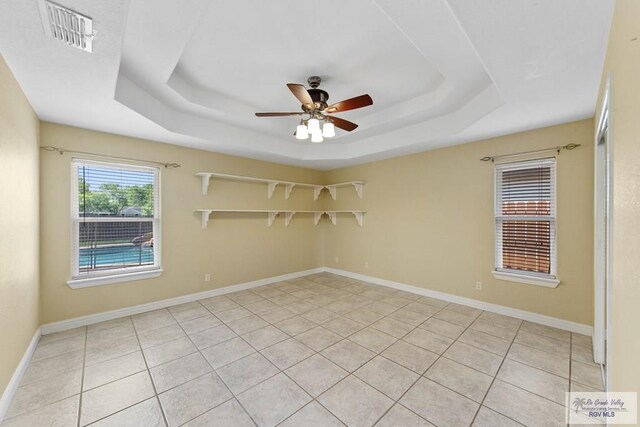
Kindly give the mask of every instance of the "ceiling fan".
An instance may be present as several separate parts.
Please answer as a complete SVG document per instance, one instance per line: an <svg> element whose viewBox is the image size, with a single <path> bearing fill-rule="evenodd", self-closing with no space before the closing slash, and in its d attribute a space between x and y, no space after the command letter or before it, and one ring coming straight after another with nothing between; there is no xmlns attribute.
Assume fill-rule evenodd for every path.
<svg viewBox="0 0 640 427"><path fill-rule="evenodd" d="M276 117L285 116L308 115L308 117L301 119L294 135L301 140L308 139L311 135L311 142L318 143L322 142L324 137L335 137L335 127L351 132L359 126L351 121L328 115L334 113L338 113L368 106L373 104L372 98L367 94L341 101L334 104L328 105L329 94L325 91L318 88L322 79L318 76L310 76L307 81L311 89L307 89L304 85L292 83L286 85L301 103L302 112L277 112L255 113L257 117ZM321 129L320 121L324 122Z"/></svg>

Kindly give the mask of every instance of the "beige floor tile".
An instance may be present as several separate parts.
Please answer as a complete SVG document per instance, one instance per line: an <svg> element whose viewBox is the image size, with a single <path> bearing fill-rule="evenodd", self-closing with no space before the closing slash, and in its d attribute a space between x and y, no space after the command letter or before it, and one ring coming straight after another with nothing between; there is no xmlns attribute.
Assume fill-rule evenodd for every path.
<svg viewBox="0 0 640 427"><path fill-rule="evenodd" d="M396 338L401 338L412 330L414 329L414 327L405 323L399 321L388 317L386 317L376 322L371 325L371 327L386 333Z"/></svg>
<svg viewBox="0 0 640 427"><path fill-rule="evenodd" d="M516 422L484 406L482 406L479 410L473 423L473 427L515 427L523 425Z"/></svg>
<svg viewBox="0 0 640 427"><path fill-rule="evenodd" d="M230 400L210 410L185 424L183 425L186 427L209 427L213 426L218 427L254 427L255 425L249 416L235 398Z"/></svg>
<svg viewBox="0 0 640 427"><path fill-rule="evenodd" d="M220 325L213 328L209 329L190 335L190 337L194 344L201 350L212 346L236 337L238 335L225 325Z"/></svg>
<svg viewBox="0 0 640 427"><path fill-rule="evenodd" d="M575 360L571 362L571 380L594 388L599 390L603 390L603 385L601 369L599 365L582 363Z"/></svg>
<svg viewBox="0 0 640 427"><path fill-rule="evenodd" d="M289 294L284 294L272 297L268 299L277 305L284 306L298 302L302 302L302 300L301 299Z"/></svg>
<svg viewBox="0 0 640 427"><path fill-rule="evenodd" d="M316 354L287 369L285 373L314 398L321 394L343 378L349 373L319 354Z"/></svg>
<svg viewBox="0 0 640 427"><path fill-rule="evenodd" d="M39 343L37 346L31 359L33 362L40 360L53 357L72 352L85 349L85 335L77 335L67 338L60 339L52 342Z"/></svg>
<svg viewBox="0 0 640 427"><path fill-rule="evenodd" d="M525 321L521 324L520 330L529 332L534 333L567 342L569 342L571 335L571 333L567 331L531 322Z"/></svg>
<svg viewBox="0 0 640 427"><path fill-rule="evenodd" d="M147 427L164 427L165 423L160 406L156 397L153 397L103 419L91 425L91 427L138 427L142 426Z"/></svg>
<svg viewBox="0 0 640 427"><path fill-rule="evenodd" d="M311 310L317 308L317 306L309 302L299 299L300 300L286 305L283 307L296 314L302 314Z"/></svg>
<svg viewBox="0 0 640 427"><path fill-rule="evenodd" d="M79 406L79 394L53 403L31 412L8 419L5 419L1 427L30 427L39 426L72 427L77 426L77 422Z"/></svg>
<svg viewBox="0 0 640 427"><path fill-rule="evenodd" d="M186 336L182 328L177 324L173 324L168 326L151 330L143 331L138 333L138 338L143 349L151 347Z"/></svg>
<svg viewBox="0 0 640 427"><path fill-rule="evenodd" d="M203 375L212 370L212 368L200 353L195 353L150 369L151 376L155 385L157 392L160 393Z"/></svg>
<svg viewBox="0 0 640 427"><path fill-rule="evenodd" d="M267 311L260 313L260 317L264 320L268 322L273 324L281 321L295 316L296 312L289 309L285 307L278 307ZM312 308L316 308L315 304Z"/></svg>
<svg viewBox="0 0 640 427"><path fill-rule="evenodd" d="M455 340L464 332L465 328L461 326L438 319L432 317L428 319L418 327L429 331Z"/></svg>
<svg viewBox="0 0 640 427"><path fill-rule="evenodd" d="M292 338L281 342L264 349L261 352L265 357L281 370L286 369L314 354L314 351L296 340Z"/></svg>
<svg viewBox="0 0 640 427"><path fill-rule="evenodd" d="M420 303L432 305L436 307L443 308L449 305L450 304L446 301L440 299L424 296L417 298L417 301L422 302Z"/></svg>
<svg viewBox="0 0 640 427"><path fill-rule="evenodd" d="M569 380L509 359L506 359L503 364L496 378L531 392L560 404L564 405L565 399L565 393L569 391Z"/></svg>
<svg viewBox="0 0 640 427"><path fill-rule="evenodd" d="M258 353L247 356L221 368L217 369L217 373L222 379L230 390L236 395L271 377L279 372L278 368L270 362L265 357Z"/></svg>
<svg viewBox="0 0 640 427"><path fill-rule="evenodd" d="M485 333L510 341L514 339L518 329L517 327L500 325L482 318L478 318L471 324L470 328Z"/></svg>
<svg viewBox="0 0 640 427"><path fill-rule="evenodd" d="M456 342L444 353L444 357L475 369L491 376L495 376L498 371L503 360L503 357L487 351L460 342Z"/></svg>
<svg viewBox="0 0 640 427"><path fill-rule="evenodd" d="M180 323L184 331L188 334L193 334L199 332L221 325L222 323L220 320L210 313L203 316L193 319L186 321Z"/></svg>
<svg viewBox="0 0 640 427"><path fill-rule="evenodd" d="M413 331L403 338L403 340L435 353L442 354L454 341L451 339L431 332L420 328L418 328Z"/></svg>
<svg viewBox="0 0 640 427"><path fill-rule="evenodd" d="M420 376L412 371L381 356L377 356L354 372L354 375L366 383L372 386L394 400L399 399L415 382Z"/></svg>
<svg viewBox="0 0 640 427"><path fill-rule="evenodd" d="M243 307L237 307L218 312L214 312L217 318L226 323L232 322L249 316L254 315L250 311Z"/></svg>
<svg viewBox="0 0 640 427"><path fill-rule="evenodd" d="M262 297L249 291L237 293L228 294L229 298L240 304L244 306L264 300Z"/></svg>
<svg viewBox="0 0 640 427"><path fill-rule="evenodd" d="M179 323L184 322L195 319L201 317L209 315L210 313L206 308L198 303L195 303L198 305L187 309L174 312L172 310L172 314Z"/></svg>
<svg viewBox="0 0 640 427"><path fill-rule="evenodd" d="M82 374L82 369L67 372L22 386L18 387L5 416L9 418L35 410L52 403L72 396L80 393L80 389Z"/></svg>
<svg viewBox="0 0 640 427"><path fill-rule="evenodd" d="M320 403L343 422L350 426L368 426L372 425L392 406L394 402L383 394L352 375L340 382L326 392L317 399Z"/></svg>
<svg viewBox="0 0 640 427"><path fill-rule="evenodd" d="M107 329L95 330L89 330L87 333L87 337L86 341L87 347L95 346L119 339L135 335L136 333L132 323L128 322Z"/></svg>
<svg viewBox="0 0 640 427"><path fill-rule="evenodd" d="M501 356L505 356L509 349L511 342L482 332L471 329L468 329L460 336L459 341L464 343L496 354Z"/></svg>
<svg viewBox="0 0 640 427"><path fill-rule="evenodd" d="M332 331L343 337L346 337L366 327L366 325L360 323L350 319L343 317L337 317L322 324L323 327Z"/></svg>
<svg viewBox="0 0 640 427"><path fill-rule="evenodd" d="M514 360L565 378L569 378L569 359L556 354L526 346L518 343L513 343L509 352L507 358Z"/></svg>
<svg viewBox="0 0 640 427"><path fill-rule="evenodd" d="M393 313L388 316L389 318L397 320L410 325L416 327L426 321L428 317L418 313L411 311L402 308Z"/></svg>
<svg viewBox="0 0 640 427"><path fill-rule="evenodd" d="M495 380L487 395L483 404L489 408L518 422L525 425L558 426L565 425L565 408L558 404L512 385L499 380Z"/></svg>
<svg viewBox="0 0 640 427"><path fill-rule="evenodd" d="M435 425L444 427L449 426L465 426L470 425L479 405L475 402L440 385L432 381L422 377L402 398L399 403L406 407Z"/></svg>
<svg viewBox="0 0 640 427"><path fill-rule="evenodd" d="M493 380L493 377L485 374L456 362L445 358L439 358L427 371L424 376L468 398L480 403L483 399Z"/></svg>
<svg viewBox="0 0 640 427"><path fill-rule="evenodd" d="M268 326L268 324L266 321L255 315L251 314L251 315L234 321L228 322L227 326L239 335L242 335L255 330Z"/></svg>
<svg viewBox="0 0 640 427"><path fill-rule="evenodd" d="M374 302L364 307L366 309L386 316L399 309L396 306L379 301L374 301Z"/></svg>
<svg viewBox="0 0 640 427"><path fill-rule="evenodd" d="M510 327L514 327L516 328L520 326L522 322L522 320L512 317L490 312L484 311L479 317L479 318L487 320L494 323Z"/></svg>
<svg viewBox="0 0 640 427"><path fill-rule="evenodd" d="M563 341L542 335L520 330L515 338L514 342L518 343L541 350L558 354L563 357L570 357L570 346L568 342Z"/></svg>
<svg viewBox="0 0 640 427"><path fill-rule="evenodd" d="M148 372L145 371L102 386L83 393L82 399L81 416L81 425L86 425L154 396L154 390Z"/></svg>
<svg viewBox="0 0 640 427"><path fill-rule="evenodd" d="M320 353L347 371L352 372L364 364L376 355L375 353L349 340L343 340L327 348Z"/></svg>
<svg viewBox="0 0 640 427"><path fill-rule="evenodd" d="M324 308L335 313L342 315L357 309L357 307L353 305L343 301L338 300L331 303L323 307Z"/></svg>
<svg viewBox="0 0 640 427"><path fill-rule="evenodd" d="M313 401L292 415L279 425L279 427L319 426L326 427L342 427L345 425L323 407L315 401Z"/></svg>
<svg viewBox="0 0 640 427"><path fill-rule="evenodd" d="M245 308L254 313L257 314L276 308L278 305L271 301L265 299L265 300L258 301L250 304L245 305Z"/></svg>
<svg viewBox="0 0 640 427"><path fill-rule="evenodd" d="M310 302L319 306L324 306L333 302L334 302L334 300L326 295L324 294L318 294L312 296L305 299L307 302ZM323 291L326 292L328 291Z"/></svg>
<svg viewBox="0 0 640 427"><path fill-rule="evenodd" d="M401 340L395 343L384 351L381 355L419 374L423 374L436 359L437 361L438 355L422 348Z"/></svg>
<svg viewBox="0 0 640 427"><path fill-rule="evenodd" d="M116 326L120 326L126 324L133 325L132 318L128 316L126 317L122 317L100 322L92 324L87 326L87 332L89 333L92 331L98 331L111 328Z"/></svg>
<svg viewBox="0 0 640 427"><path fill-rule="evenodd" d="M571 351L571 359L588 364L594 364L593 351L584 347L577 346L573 345Z"/></svg>
<svg viewBox="0 0 640 427"><path fill-rule="evenodd" d="M136 330L139 332L155 329L178 323L167 309L161 309L132 316L132 320Z"/></svg>
<svg viewBox="0 0 640 427"><path fill-rule="evenodd" d="M212 372L181 385L159 395L160 401L170 427L181 425L199 416L232 398L232 395L222 381L216 374Z"/></svg>
<svg viewBox="0 0 640 427"><path fill-rule="evenodd" d="M451 303L446 306L446 310L450 311L454 311L460 313L470 316L477 317L482 313L482 310L472 307L460 304L455 303Z"/></svg>
<svg viewBox="0 0 640 427"><path fill-rule="evenodd" d="M356 310L346 314L343 316L350 319L366 325L369 325L380 319L385 316L378 313L363 308Z"/></svg>
<svg viewBox="0 0 640 427"><path fill-rule="evenodd" d="M343 339L338 335L320 326L304 332L296 336L296 339L312 349L316 351L320 351L325 348Z"/></svg>
<svg viewBox="0 0 640 427"><path fill-rule="evenodd" d="M292 336L294 336L311 329L317 326L317 324L299 316L295 316L278 322L273 325L277 327L284 332Z"/></svg>
<svg viewBox="0 0 640 427"><path fill-rule="evenodd" d="M237 337L211 347L202 350L202 354L213 368L216 369L229 364L238 360L255 352L255 350L241 338Z"/></svg>
<svg viewBox="0 0 640 427"><path fill-rule="evenodd" d="M164 343L157 346L151 347L143 350L144 355L149 368L151 368L194 353L198 351L196 347L188 337L183 337L176 340Z"/></svg>
<svg viewBox="0 0 640 427"><path fill-rule="evenodd" d="M362 330L350 336L348 339L376 353L380 353L397 341L397 338L370 327Z"/></svg>
<svg viewBox="0 0 640 427"><path fill-rule="evenodd" d="M256 349L261 350L267 347L289 338L289 336L272 325L267 326L256 330L243 335L243 339Z"/></svg>
<svg viewBox="0 0 640 427"><path fill-rule="evenodd" d="M138 340L136 336L131 336L91 347L86 348L85 361L85 365L89 366L131 353L141 350Z"/></svg>
<svg viewBox="0 0 640 427"><path fill-rule="evenodd" d="M461 326L466 327L470 326L476 318L476 317L464 314L454 311L444 309L433 316L436 318L453 323Z"/></svg>
<svg viewBox="0 0 640 427"><path fill-rule="evenodd" d="M399 404L395 404L382 418L379 422L374 425L377 427L396 427L400 426L423 427L431 427L434 425Z"/></svg>
<svg viewBox="0 0 640 427"><path fill-rule="evenodd" d="M281 422L312 400L308 394L285 375L281 373L238 395L238 399L249 414L259 427L267 427L274 426Z"/></svg>
<svg viewBox="0 0 640 427"><path fill-rule="evenodd" d="M81 369L83 364L84 354L84 350L79 350L37 361L31 362L28 366L22 379L20 385L25 385L37 381L46 379L63 373L69 371Z"/></svg>
<svg viewBox="0 0 640 427"><path fill-rule="evenodd" d="M71 338L85 335L87 330L85 326L75 328L57 332L55 332L41 336L38 343L43 345L49 343L61 340L62 339Z"/></svg>
<svg viewBox="0 0 640 427"><path fill-rule="evenodd" d="M574 333L572 333L572 344L589 349L593 348L592 347L592 341L591 336Z"/></svg>
<svg viewBox="0 0 640 427"><path fill-rule="evenodd" d="M129 376L147 369L142 353L139 351L86 367L84 373L83 390L86 391L113 381Z"/></svg>
<svg viewBox="0 0 640 427"><path fill-rule="evenodd" d="M404 310L415 312L427 317L431 317L437 313L442 309L428 304L424 304L419 302L413 302L403 307Z"/></svg>
<svg viewBox="0 0 640 427"><path fill-rule="evenodd" d="M412 302L413 300L402 296L394 295L390 295L385 297L384 297L379 300L381 302L395 306L396 308L400 308Z"/></svg>
<svg viewBox="0 0 640 427"><path fill-rule="evenodd" d="M199 301L210 311L215 314L225 311L231 310L236 308L240 308L241 306L232 300L223 296L219 296Z"/></svg>

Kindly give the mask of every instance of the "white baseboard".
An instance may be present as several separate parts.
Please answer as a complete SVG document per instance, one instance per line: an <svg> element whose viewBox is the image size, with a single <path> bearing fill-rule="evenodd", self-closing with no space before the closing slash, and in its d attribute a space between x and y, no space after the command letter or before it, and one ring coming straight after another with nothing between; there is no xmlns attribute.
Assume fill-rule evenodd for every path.
<svg viewBox="0 0 640 427"><path fill-rule="evenodd" d="M34 334L22 358L9 382L6 387L0 399L0 424L1 424L6 414L13 397L21 381L39 341L41 334L41 328L38 328Z"/></svg>
<svg viewBox="0 0 640 427"><path fill-rule="evenodd" d="M323 271L367 282L424 296L440 299L449 302L468 306L495 313L513 317L568 331L590 336L592 336L592 326L582 324L562 319L513 308L454 295L446 293L415 286L378 278L335 268L325 267Z"/></svg>
<svg viewBox="0 0 640 427"><path fill-rule="evenodd" d="M323 267L291 273L287 274L229 286L163 300L94 314L70 319L47 324L41 326L42 334L43 335L75 328L114 319L142 313L203 299L275 283L325 271Z"/></svg>

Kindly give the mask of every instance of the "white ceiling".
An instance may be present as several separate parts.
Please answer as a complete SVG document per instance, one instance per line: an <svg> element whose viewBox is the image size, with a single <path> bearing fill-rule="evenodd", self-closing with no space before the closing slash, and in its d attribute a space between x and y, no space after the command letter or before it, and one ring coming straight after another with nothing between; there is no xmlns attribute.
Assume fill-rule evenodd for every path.
<svg viewBox="0 0 640 427"><path fill-rule="evenodd" d="M327 169L591 117L594 110L603 65L614 0L349 0L325 0L319 4L289 0L262 2L249 0L177 2L173 0L57 0L59 4L93 18L96 34L93 54L77 50L45 36L36 0L3 0L0 4L0 49L41 119L54 122L283 163ZM299 111L300 105L284 85L290 82L305 83L309 75L320 75L331 102L367 93L374 99L374 106L338 115L361 125L352 133L338 131L337 137L320 145L293 138L297 117L255 118L255 111Z"/></svg>

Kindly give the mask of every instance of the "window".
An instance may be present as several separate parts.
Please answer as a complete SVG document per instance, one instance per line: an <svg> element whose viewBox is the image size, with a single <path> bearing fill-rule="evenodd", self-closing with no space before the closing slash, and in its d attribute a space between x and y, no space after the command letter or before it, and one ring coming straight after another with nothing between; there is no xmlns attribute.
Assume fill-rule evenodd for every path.
<svg viewBox="0 0 640 427"><path fill-rule="evenodd" d="M159 276L162 271L160 267L160 227L159 172L157 168L80 160L74 159L72 166L72 219L73 237L72 280L67 283L73 288L99 285Z"/></svg>
<svg viewBox="0 0 640 427"><path fill-rule="evenodd" d="M497 165L495 179L496 185L495 212L496 260L495 278L551 287L556 287L559 282L556 278L556 221L555 158Z"/></svg>

